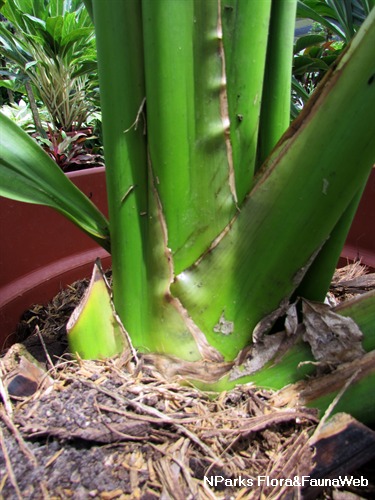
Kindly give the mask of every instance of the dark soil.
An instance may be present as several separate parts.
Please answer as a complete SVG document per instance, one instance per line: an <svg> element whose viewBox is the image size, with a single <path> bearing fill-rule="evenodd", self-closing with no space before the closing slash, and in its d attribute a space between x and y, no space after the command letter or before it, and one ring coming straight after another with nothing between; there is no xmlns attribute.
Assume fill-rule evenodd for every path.
<svg viewBox="0 0 375 500"><path fill-rule="evenodd" d="M275 480L310 474L314 466L314 452L310 444L318 422L315 410L300 408L278 408L270 404L271 393L248 385L217 395L204 394L192 387L166 381L140 358L138 363L117 359L96 362L72 359L67 350L65 324L87 283L79 282L62 292L46 307L36 306L26 313L18 332L20 344L13 346L0 361L2 380L0 410L0 498L9 499L219 499L251 499L304 498L301 486L282 486ZM337 499L374 498L375 488L370 484L368 488L356 488L351 493L328 490L315 492L317 497ZM40 369L28 361L29 356L23 346L42 364ZM215 486L203 478L211 479L216 475L220 481ZM269 484L257 481L260 476L268 476ZM362 469L352 475L366 473Z"/></svg>

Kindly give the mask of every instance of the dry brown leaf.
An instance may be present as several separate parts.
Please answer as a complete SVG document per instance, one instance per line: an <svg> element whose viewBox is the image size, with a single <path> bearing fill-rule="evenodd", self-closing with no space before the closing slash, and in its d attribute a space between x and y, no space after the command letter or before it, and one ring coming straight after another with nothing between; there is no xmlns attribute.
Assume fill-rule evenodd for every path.
<svg viewBox="0 0 375 500"><path fill-rule="evenodd" d="M289 304L285 304L259 322L253 332L253 343L242 350L237 357L235 361L235 365L231 371L229 379L235 380L246 375L249 375L263 368L266 364L277 356L278 360L292 345L299 334L297 308L297 303ZM285 331L283 331L271 334L267 334L269 329L277 319L286 313L285 326Z"/></svg>
<svg viewBox="0 0 375 500"><path fill-rule="evenodd" d="M363 335L357 324L349 317L345 317L338 314L331 310L329 306L325 304L308 301L303 299L303 322L305 329L302 339L310 344L313 355L317 361L328 364L337 365L346 362L352 361L362 356L365 352L362 346Z"/></svg>
<svg viewBox="0 0 375 500"><path fill-rule="evenodd" d="M288 308L286 312L285 325L285 330L287 335L290 336L297 334L298 324L297 302L293 302Z"/></svg>
<svg viewBox="0 0 375 500"><path fill-rule="evenodd" d="M241 359L241 363L240 366L234 366L230 373L229 380L235 380L246 375L249 375L259 370L268 362L273 359L278 352L286 336L285 331L270 335L265 335L262 340L251 345L250 347L246 348L246 357Z"/></svg>

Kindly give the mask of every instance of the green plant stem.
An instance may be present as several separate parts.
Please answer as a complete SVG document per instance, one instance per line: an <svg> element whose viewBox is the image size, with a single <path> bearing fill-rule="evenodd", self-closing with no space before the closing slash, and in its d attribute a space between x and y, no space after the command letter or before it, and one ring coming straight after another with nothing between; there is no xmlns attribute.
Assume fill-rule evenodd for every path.
<svg viewBox="0 0 375 500"><path fill-rule="evenodd" d="M268 44L261 113L259 150L258 155L258 167L263 163L288 127L290 122L290 106L291 84L295 19L297 0L285 0L277 2L272 2L270 29Z"/></svg>
<svg viewBox="0 0 375 500"><path fill-rule="evenodd" d="M369 368L366 373L360 373L361 379L351 382L348 387L339 399L332 412L332 414L340 412L345 412L364 423L370 424L374 424L374 399L370 396L373 392L375 384L375 368ZM319 409L322 415L329 406L340 391L333 390L318 398L315 398L310 401L302 402L302 404ZM374 362L375 357L372 357L371 361Z"/></svg>
<svg viewBox="0 0 375 500"><path fill-rule="evenodd" d="M342 316L351 317L359 326L364 335L363 346L367 353L375 349L375 289L365 294L347 302L341 304L335 308L335 312L342 315Z"/></svg>
<svg viewBox="0 0 375 500"><path fill-rule="evenodd" d="M334 271L336 267L345 242L364 190L365 184L354 197L352 201L332 231L327 241L312 264L295 293L295 296L300 296L315 301L323 301L329 288Z"/></svg>
<svg viewBox="0 0 375 500"><path fill-rule="evenodd" d="M375 11L366 21L344 57L340 61L332 77L304 110L293 127L274 150L257 182L225 238L195 266L178 276L171 290L181 301L201 330L205 332L209 342L229 360L234 358L240 349L250 342L253 329L260 320L278 308L294 292L315 256L330 234L353 197L364 184L372 167L374 151L375 122L369 121L367 111L375 105L375 87L373 81L375 70L372 48L375 44ZM231 333L226 336L216 330L224 312L226 321L233 321ZM344 113L349 122L341 120ZM305 153L309 144L309 154Z"/></svg>
<svg viewBox="0 0 375 500"><path fill-rule="evenodd" d="M39 114L37 106L31 85L29 81L25 81L25 87L29 101L31 111L35 127L38 132L42 137L46 137L46 133L43 128L42 125Z"/></svg>
<svg viewBox="0 0 375 500"><path fill-rule="evenodd" d="M145 140L142 117L139 113L145 95L143 65L143 48L141 14L141 4L136 0L131 0L124 2L94 0L93 5L96 27L104 142L112 251L113 281L114 304L127 329L131 332L136 346L141 342L139 338L147 332L149 308L146 286L147 282L145 258L144 259L147 224L147 162Z"/></svg>
<svg viewBox="0 0 375 500"><path fill-rule="evenodd" d="M218 34L218 3L187 0L180 2L173 0L144 0L142 4L144 37L147 102L147 121L150 165L162 208L160 215L166 222L168 245L172 252L174 269L176 273L193 264L207 248L211 242L226 226L236 209L230 186L230 168L225 137L225 110L220 109L219 95L222 90L223 59L220 53L222 43Z"/></svg>
<svg viewBox="0 0 375 500"><path fill-rule="evenodd" d="M271 11L271 0L232 0L223 2L222 7L223 40L225 56L226 79L230 125L230 137L233 154L233 163L235 175L235 182L238 204L241 205L252 184L256 163L258 135L267 49L268 32L265 28L269 23Z"/></svg>
<svg viewBox="0 0 375 500"><path fill-rule="evenodd" d="M94 0L83 0L83 1L92 21L94 22L93 1Z"/></svg>

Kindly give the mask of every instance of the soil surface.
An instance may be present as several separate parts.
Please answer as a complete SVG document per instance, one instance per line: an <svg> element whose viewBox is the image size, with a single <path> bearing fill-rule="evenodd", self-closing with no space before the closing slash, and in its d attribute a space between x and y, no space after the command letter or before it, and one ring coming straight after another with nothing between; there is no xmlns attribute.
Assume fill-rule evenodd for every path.
<svg viewBox="0 0 375 500"><path fill-rule="evenodd" d="M222 499L333 498L338 500L375 497L375 485L343 491L329 489L316 491L312 496L296 483L282 484L281 479L295 481L295 476L309 475L314 468L314 451L310 443L319 423L315 410L303 408L279 408L270 404L271 393L248 385L217 395L203 393L190 386L168 382L140 358L136 360L115 359L104 361L85 361L73 359L67 351L65 323L88 283L82 281L61 292L47 307L36 306L26 312L18 331L19 341L0 360L1 379L0 424L0 499L15 499ZM343 279L337 281L330 300L337 300L344 292ZM359 477L370 472L363 469L350 474ZM36 364L30 354L41 363Z"/></svg>

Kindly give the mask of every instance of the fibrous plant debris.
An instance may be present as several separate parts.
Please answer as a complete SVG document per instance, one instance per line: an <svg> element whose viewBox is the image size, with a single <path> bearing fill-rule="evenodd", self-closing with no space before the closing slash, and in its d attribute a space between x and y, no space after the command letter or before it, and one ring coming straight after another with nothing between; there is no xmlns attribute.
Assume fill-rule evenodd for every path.
<svg viewBox="0 0 375 500"><path fill-rule="evenodd" d="M277 493L274 486L261 485L248 488L228 485L236 478L248 479L266 475L273 478L286 477L302 474L311 468L312 453L308 445L309 432L318 421L314 410L273 408L267 403L270 393L246 386L215 397L175 383L169 383L142 365L131 375L123 371L120 360L102 362L63 360L54 368L53 385L38 391L31 397L18 402L9 416L2 409L3 455L7 454L8 460L0 462L5 478L1 486L4 498L15 497L15 483L23 498L40 498L46 494L59 498L152 498L222 498L237 497L241 493L247 498L258 498L261 492L268 498ZM218 476L231 481L211 487L203 477Z"/></svg>
<svg viewBox="0 0 375 500"><path fill-rule="evenodd" d="M330 289L327 295L327 302L331 305L337 305L345 300L351 299L355 296L366 292L375 288L375 272L369 272L368 268L357 261L336 270L332 279Z"/></svg>
<svg viewBox="0 0 375 500"><path fill-rule="evenodd" d="M202 393L191 386L168 382L140 357L132 374L126 373L124 360L120 358L104 361L89 361L75 360L66 352L65 323L87 284L78 282L59 294L45 309L37 305L28 312L21 328L29 327L36 332L24 341L27 349L49 369L44 376L29 375L27 362L22 363L24 377L38 380L38 390L31 396L14 396L11 403L7 391L9 378L24 357L24 350L16 343L0 361L2 374L0 413L0 498L113 499L117 498L164 499L259 499L296 498L303 493L298 485L294 487L256 482L261 475L271 479L285 479L308 474L314 468L314 452L310 445L318 420L316 412L310 409L278 406L272 399L272 393L248 385L239 387L227 393L215 394ZM203 478L219 477L216 487ZM252 487L234 481L252 479ZM334 498L327 491L321 498Z"/></svg>

